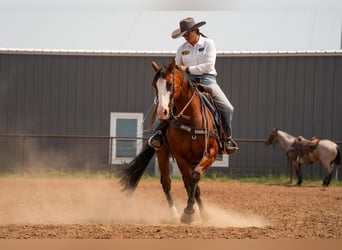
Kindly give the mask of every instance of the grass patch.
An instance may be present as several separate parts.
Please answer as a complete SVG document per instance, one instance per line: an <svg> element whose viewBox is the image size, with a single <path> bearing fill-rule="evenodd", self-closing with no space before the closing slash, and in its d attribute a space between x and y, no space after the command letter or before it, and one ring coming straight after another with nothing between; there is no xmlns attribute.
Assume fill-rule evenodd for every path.
<svg viewBox="0 0 342 250"><path fill-rule="evenodd" d="M0 178L105 178L120 179L120 177L114 174L110 175L108 172L98 172L84 171L72 172L52 170L50 171L40 171L20 173L0 173ZM272 175L257 177L236 177L217 175L213 175L207 176L205 175L201 177L201 182L210 181L220 182L224 182L235 181L243 183L268 184L275 184L282 185L290 184L290 179L287 175L273 176ZM303 186L322 186L322 179L304 179L302 185ZM153 175L149 174L145 174L142 176L142 180L159 180L160 176ZM331 180L331 186L338 186L342 187L342 180ZM172 179L175 180L182 180L182 177L177 176L173 176ZM291 185L295 185L297 180L294 176Z"/></svg>
<svg viewBox="0 0 342 250"><path fill-rule="evenodd" d="M238 177L224 176L220 175L218 176L214 174L212 175L203 177L202 180L210 180L222 182L231 181L236 181L250 183L258 183L265 184L277 182L278 183L285 183L289 181L289 177L285 175L276 176L270 175L266 176L254 177Z"/></svg>

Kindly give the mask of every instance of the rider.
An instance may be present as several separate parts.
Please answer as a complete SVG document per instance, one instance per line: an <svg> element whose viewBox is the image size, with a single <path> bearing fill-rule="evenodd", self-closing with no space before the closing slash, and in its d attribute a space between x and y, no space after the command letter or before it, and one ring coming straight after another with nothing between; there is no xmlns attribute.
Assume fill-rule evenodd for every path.
<svg viewBox="0 0 342 250"><path fill-rule="evenodd" d="M232 127L231 125L233 112L234 108L217 83L216 78L217 73L215 68L216 54L216 49L213 40L208 38L199 31L199 27L203 26L207 22L202 21L197 24L193 18L189 17L179 21L180 28L175 30L172 34L173 39L183 36L186 41L178 48L175 59L177 66L182 70L187 72L191 79L195 82L204 84L210 87L212 91L213 98L219 109L223 119L223 126L228 136L228 137L225 147L225 153L231 153L236 151L237 147L231 145ZM149 145L157 150L163 145L163 132L165 132L167 126L165 121L161 122L157 119L155 131L149 140Z"/></svg>

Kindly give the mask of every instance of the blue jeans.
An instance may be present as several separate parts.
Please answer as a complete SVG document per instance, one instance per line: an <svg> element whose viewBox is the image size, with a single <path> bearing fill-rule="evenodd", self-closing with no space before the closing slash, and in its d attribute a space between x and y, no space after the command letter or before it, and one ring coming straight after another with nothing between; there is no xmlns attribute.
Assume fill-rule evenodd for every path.
<svg viewBox="0 0 342 250"><path fill-rule="evenodd" d="M213 98L219 109L221 113L223 119L225 120L226 126L223 126L225 129L228 136L232 136L232 120L234 108L220 87L217 83L216 78L216 76L212 75L203 75L199 76L193 75L189 75L192 80L196 82L198 82L198 77L200 82L201 83L205 85L206 85L212 89Z"/></svg>

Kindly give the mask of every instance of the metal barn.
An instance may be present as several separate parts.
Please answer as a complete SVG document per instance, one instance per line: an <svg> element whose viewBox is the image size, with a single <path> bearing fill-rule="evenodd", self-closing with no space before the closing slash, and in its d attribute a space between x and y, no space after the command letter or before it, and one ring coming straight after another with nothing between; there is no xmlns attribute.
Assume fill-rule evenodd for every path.
<svg viewBox="0 0 342 250"><path fill-rule="evenodd" d="M170 53L138 53L104 52L0 50L0 172L53 170L82 171L104 171L118 167L137 153L150 134L154 92L151 85L154 74L151 65L151 60L155 60L161 65L168 64L175 54ZM339 96L342 92L342 51L337 51L318 52L219 53L217 60L218 82L231 101L235 108L233 119L233 135L239 142L240 150L228 158L221 157L210 171L235 176L245 176L278 175L288 172L285 155L280 147L265 146L262 142L275 126L294 135L313 136L342 142L342 100ZM322 176L322 168L315 163L313 167L303 168L308 176ZM147 170L154 174L154 161Z"/></svg>

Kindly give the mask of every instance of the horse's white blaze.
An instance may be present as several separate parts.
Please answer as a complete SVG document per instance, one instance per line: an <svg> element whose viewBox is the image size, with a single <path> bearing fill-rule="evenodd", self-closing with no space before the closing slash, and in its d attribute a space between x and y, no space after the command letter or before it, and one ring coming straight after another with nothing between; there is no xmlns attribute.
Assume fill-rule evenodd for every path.
<svg viewBox="0 0 342 250"><path fill-rule="evenodd" d="M158 115L160 119L168 119L169 117L170 116L168 106L169 108L170 94L171 94L167 89L167 84L165 79L160 78L156 83L156 85L158 93L158 101L159 101L157 109L157 115Z"/></svg>

